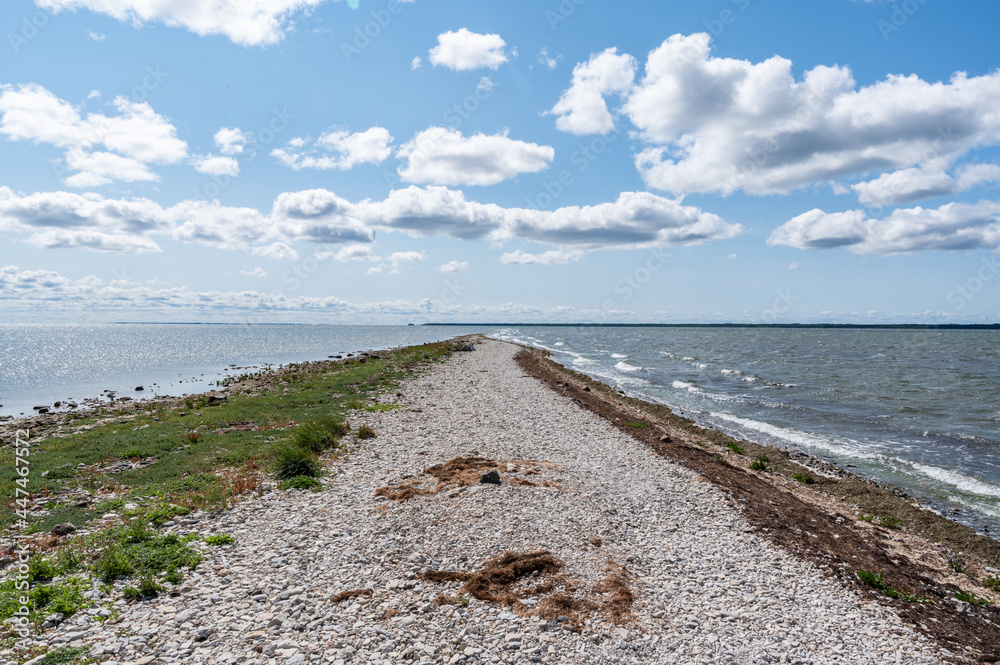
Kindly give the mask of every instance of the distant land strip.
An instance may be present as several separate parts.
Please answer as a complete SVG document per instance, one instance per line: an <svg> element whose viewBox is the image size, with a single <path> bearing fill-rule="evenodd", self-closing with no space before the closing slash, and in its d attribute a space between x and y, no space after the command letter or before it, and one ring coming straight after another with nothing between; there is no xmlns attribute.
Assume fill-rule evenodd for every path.
<svg viewBox="0 0 1000 665"><path fill-rule="evenodd" d="M765 324L743 323L527 323L499 323L495 322L475 323L451 322L447 323L424 323L420 326L492 326L515 327L531 326L558 327L608 327L631 328L648 327L671 328L778 328L801 329L889 329L912 330L1000 330L1000 323L986 324L847 324L825 323L783 323Z"/></svg>

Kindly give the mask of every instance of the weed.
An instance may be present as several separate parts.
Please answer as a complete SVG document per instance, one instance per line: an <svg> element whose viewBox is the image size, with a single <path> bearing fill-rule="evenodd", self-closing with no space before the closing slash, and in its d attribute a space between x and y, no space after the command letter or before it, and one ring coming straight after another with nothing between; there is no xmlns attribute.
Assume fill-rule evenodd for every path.
<svg viewBox="0 0 1000 665"><path fill-rule="evenodd" d="M801 473L793 475L793 479L798 482L805 484L812 484L815 482L814 478L811 474L807 473Z"/></svg>
<svg viewBox="0 0 1000 665"><path fill-rule="evenodd" d="M344 420L327 415L316 420L305 423L296 428L293 440L296 445L314 453L319 453L337 446L339 438L349 432L349 424Z"/></svg>
<svg viewBox="0 0 1000 665"><path fill-rule="evenodd" d="M721 454L713 454L713 458L722 461L725 459Z"/></svg>
<svg viewBox="0 0 1000 665"><path fill-rule="evenodd" d="M359 410L364 409L366 405L363 401L357 400L350 400L345 403L345 405L348 409L355 410Z"/></svg>
<svg viewBox="0 0 1000 665"><path fill-rule="evenodd" d="M59 467L49 470L46 476L49 479L68 479L76 476L75 469L71 466L65 466L63 467Z"/></svg>
<svg viewBox="0 0 1000 665"><path fill-rule="evenodd" d="M892 530L899 530L905 525L900 519L890 514L883 514L879 520L879 524L882 526Z"/></svg>
<svg viewBox="0 0 1000 665"><path fill-rule="evenodd" d="M859 514L858 519L865 522L870 523L874 523L875 516L868 514Z"/></svg>
<svg viewBox="0 0 1000 665"><path fill-rule="evenodd" d="M963 574L968 573L966 561L959 553L953 553L946 549L941 551L941 555L946 561L950 569L957 573Z"/></svg>
<svg viewBox="0 0 1000 665"><path fill-rule="evenodd" d="M649 423L637 421L632 422L628 422L625 424L629 427L643 429L652 427Z"/></svg>
<svg viewBox="0 0 1000 665"><path fill-rule="evenodd" d="M73 615L79 610L90 606L91 602L84 597L84 592L89 589L89 585L79 578L73 577L62 583L41 585L34 587L29 594L32 604L37 611L51 613L56 612L61 613L68 617Z"/></svg>
<svg viewBox="0 0 1000 665"><path fill-rule="evenodd" d="M177 585L181 583L184 579L183 575L179 571L175 569L171 569L166 572L163 580L173 585Z"/></svg>
<svg viewBox="0 0 1000 665"><path fill-rule="evenodd" d="M286 444L276 447L273 452L275 463L275 476L279 481L286 480L299 476L317 477L321 471L319 460L313 452L298 446Z"/></svg>
<svg viewBox="0 0 1000 665"><path fill-rule="evenodd" d="M229 534L222 533L206 537L205 542L210 545L217 546L229 545L235 543L235 538Z"/></svg>
<svg viewBox="0 0 1000 665"><path fill-rule="evenodd" d="M884 577L882 572L873 572L859 569L856 573L857 577L865 584L879 590L887 597L900 600L904 602L925 602L925 599L919 598L915 595L903 592L893 588L884 582Z"/></svg>
<svg viewBox="0 0 1000 665"><path fill-rule="evenodd" d="M312 489L321 487L322 485L315 477L305 476L296 476L280 482L278 486L279 490L304 489Z"/></svg>
<svg viewBox="0 0 1000 665"><path fill-rule="evenodd" d="M141 452L137 449L133 448L125 451L121 454L121 459L137 459L142 457Z"/></svg>
<svg viewBox="0 0 1000 665"><path fill-rule="evenodd" d="M193 431L189 432L185 435L186 440L193 444L197 443L202 438L202 434L198 432Z"/></svg>
<svg viewBox="0 0 1000 665"><path fill-rule="evenodd" d="M394 410L403 408L404 407L394 404L390 404L378 403L380 404L369 405L364 407L365 412L386 412Z"/></svg>
<svg viewBox="0 0 1000 665"><path fill-rule="evenodd" d="M110 584L118 577L127 577L135 573L135 568L121 547L116 545L113 545L103 551L95 562L93 567L95 573L102 582Z"/></svg>
<svg viewBox="0 0 1000 665"><path fill-rule="evenodd" d="M37 665L72 665L81 661L89 652L89 647L62 647L49 652L39 661L37 661Z"/></svg>
<svg viewBox="0 0 1000 665"><path fill-rule="evenodd" d="M734 441L730 441L725 444L729 450L738 455L745 455L745 449L738 444L738 443Z"/></svg>
<svg viewBox="0 0 1000 665"><path fill-rule="evenodd" d="M28 562L28 581L32 583L40 581L48 581L55 577L59 572L55 564L47 558L38 555L34 555Z"/></svg>
<svg viewBox="0 0 1000 665"><path fill-rule="evenodd" d="M954 598L960 601L965 602L976 607L983 607L990 604L989 600L961 590L955 592Z"/></svg>
<svg viewBox="0 0 1000 665"><path fill-rule="evenodd" d="M1000 575L996 574L990 577L989 577L983 581L982 585L986 588L991 589L995 591L1000 591Z"/></svg>
<svg viewBox="0 0 1000 665"><path fill-rule="evenodd" d="M768 470L769 457L762 455L756 458L752 461L750 465L750 469L756 471L764 472Z"/></svg>
<svg viewBox="0 0 1000 665"><path fill-rule="evenodd" d="M175 517L186 515L190 513L190 509L176 504L166 503L158 506L152 510L146 513L145 517L151 523L158 528L170 521Z"/></svg>
<svg viewBox="0 0 1000 665"><path fill-rule="evenodd" d="M377 434L373 428L366 424L363 424L358 430L356 434L356 438L361 439L369 439L376 438Z"/></svg>

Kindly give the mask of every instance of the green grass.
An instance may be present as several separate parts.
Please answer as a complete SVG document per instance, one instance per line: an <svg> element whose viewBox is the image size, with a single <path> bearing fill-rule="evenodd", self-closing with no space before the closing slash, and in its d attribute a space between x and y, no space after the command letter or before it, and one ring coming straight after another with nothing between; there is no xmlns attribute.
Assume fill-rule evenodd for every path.
<svg viewBox="0 0 1000 665"><path fill-rule="evenodd" d="M813 484L815 481L814 477L808 473L800 473L792 476L795 481L805 484Z"/></svg>
<svg viewBox="0 0 1000 665"><path fill-rule="evenodd" d="M873 572L859 569L856 573L857 577L865 584L874 588L882 592L885 596L905 602L926 602L921 598L895 589L884 582L884 576L882 572Z"/></svg>
<svg viewBox="0 0 1000 665"><path fill-rule="evenodd" d="M44 658L38 662L38 665L73 665L82 661L89 654L89 647L61 647L46 654Z"/></svg>
<svg viewBox="0 0 1000 665"><path fill-rule="evenodd" d="M954 598L963 602L968 603L976 607L983 607L989 605L990 603L988 599L977 596L974 594L960 590L955 593Z"/></svg>
<svg viewBox="0 0 1000 665"><path fill-rule="evenodd" d="M322 468L316 454L310 450L294 445L287 444L274 449L274 470L275 476L279 481L283 481L300 476L316 477L320 475Z"/></svg>
<svg viewBox="0 0 1000 665"><path fill-rule="evenodd" d="M652 427L649 423L638 421L634 421L632 422L627 422L626 425L633 428L644 429Z"/></svg>
<svg viewBox="0 0 1000 665"><path fill-rule="evenodd" d="M308 421L297 427L293 436L293 443L298 446L314 453L321 453L327 450L337 447L340 438L350 431L349 423L345 420L328 415L324 415L314 420Z"/></svg>
<svg viewBox="0 0 1000 665"><path fill-rule="evenodd" d="M769 457L762 455L756 458L752 461L750 465L750 469L756 471L764 472L768 470Z"/></svg>
<svg viewBox="0 0 1000 665"><path fill-rule="evenodd" d="M982 583L985 588L991 589L995 591L1000 591L1000 575L994 575L987 578Z"/></svg>
<svg viewBox="0 0 1000 665"><path fill-rule="evenodd" d="M216 534L205 538L206 543L213 546L218 546L229 545L235 543L235 538L229 534L221 533L223 534Z"/></svg>
<svg viewBox="0 0 1000 665"><path fill-rule="evenodd" d="M364 410L368 412L386 412L404 408L399 405L386 403L384 404L380 403L380 404L369 405L364 407Z"/></svg>
<svg viewBox="0 0 1000 665"><path fill-rule="evenodd" d="M883 514L879 519L879 524L889 529L898 530L902 528L904 524L900 519L890 514Z"/></svg>
<svg viewBox="0 0 1000 665"><path fill-rule="evenodd" d="M130 492L129 501L173 503L195 509L223 503L225 490L213 489L210 477L219 470L254 462L268 464L276 447L291 441L300 425L313 422L341 421L352 409L365 407L365 400L380 394L393 394L404 377L450 354L443 344L430 344L384 353L378 361L294 365L270 375L260 375L268 384L260 395L232 394L227 400L211 405L197 397L167 405L126 404L127 418L99 424L108 414L80 416L67 422L64 435L51 436L32 447L29 492L55 495L78 488L96 490L112 482L115 489ZM50 514L31 523L31 531L44 531L66 521L81 526L103 513L99 508L55 500L47 506ZM150 466L109 475L74 471L79 464L92 468L118 460L125 454L158 460ZM0 511L0 528L14 521L15 474L0 474L0 496L7 509ZM0 449L0 468L15 469L11 446ZM253 427L233 427L250 423Z"/></svg>
<svg viewBox="0 0 1000 665"><path fill-rule="evenodd" d="M363 424L358 430L356 434L356 439L371 439L376 438L377 434L373 428L366 424Z"/></svg>
<svg viewBox="0 0 1000 665"><path fill-rule="evenodd" d="M733 441L726 442L726 446L729 450L738 455L745 455L746 453L745 449L738 444L737 442Z"/></svg>
<svg viewBox="0 0 1000 665"><path fill-rule="evenodd" d="M280 490L303 489L308 489L317 490L323 486L316 478L307 476L295 476L279 483L278 487Z"/></svg>

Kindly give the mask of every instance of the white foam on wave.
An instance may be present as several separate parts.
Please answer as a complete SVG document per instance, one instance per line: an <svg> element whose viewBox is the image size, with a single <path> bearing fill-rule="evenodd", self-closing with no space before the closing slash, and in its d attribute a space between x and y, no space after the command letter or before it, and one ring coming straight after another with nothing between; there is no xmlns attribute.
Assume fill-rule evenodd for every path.
<svg viewBox="0 0 1000 665"><path fill-rule="evenodd" d="M556 346L563 346L564 344L564 342L557 342L553 345Z"/></svg>
<svg viewBox="0 0 1000 665"><path fill-rule="evenodd" d="M611 356L614 359L624 359L628 357L627 355L620 354L616 353L612 353Z"/></svg>
<svg viewBox="0 0 1000 665"><path fill-rule="evenodd" d="M702 390L690 382L676 380L671 383L673 388L681 390L686 390L690 392L702 392Z"/></svg>
<svg viewBox="0 0 1000 665"><path fill-rule="evenodd" d="M576 365L589 365L596 364L597 361L580 355L575 357L572 362Z"/></svg>
<svg viewBox="0 0 1000 665"><path fill-rule="evenodd" d="M923 474L933 479L951 486L961 491L988 497L1000 498L1000 486L965 474L959 471L918 463L911 463L913 468Z"/></svg>
<svg viewBox="0 0 1000 665"><path fill-rule="evenodd" d="M862 443L851 439L827 437L789 428L780 427L766 422L740 417L724 413L711 413L713 417L737 424L748 429L763 433L797 447L812 448L843 456L866 459L878 459L883 456L864 451Z"/></svg>
<svg viewBox="0 0 1000 665"><path fill-rule="evenodd" d="M708 365L704 363L694 363L694 366L699 369L704 369L708 368Z"/></svg>
<svg viewBox="0 0 1000 665"><path fill-rule="evenodd" d="M740 370L726 369L725 368L721 370L721 374L728 376L736 376L741 375L744 373Z"/></svg>
<svg viewBox="0 0 1000 665"><path fill-rule="evenodd" d="M698 360L694 357L683 357L682 359L685 361L689 361L689 362Z"/></svg>
<svg viewBox="0 0 1000 665"><path fill-rule="evenodd" d="M632 365L624 361L620 361L614 365L615 369L625 372L635 372L640 371L644 368L638 366Z"/></svg>

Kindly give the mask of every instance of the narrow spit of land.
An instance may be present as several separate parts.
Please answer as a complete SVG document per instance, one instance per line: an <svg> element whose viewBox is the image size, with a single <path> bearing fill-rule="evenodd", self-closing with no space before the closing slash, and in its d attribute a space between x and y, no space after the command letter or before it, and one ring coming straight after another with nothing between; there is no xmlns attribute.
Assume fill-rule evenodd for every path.
<svg viewBox="0 0 1000 665"><path fill-rule="evenodd" d="M38 560L52 561L52 587L72 576L60 570L68 545L89 553L94 535L113 534L121 551L177 556L176 567L149 577L159 587L123 596L126 588L142 589L141 580L111 575L104 586L89 581L88 560L67 567L79 581L80 609L69 617L39 616L33 654L53 650L49 662L258 664L447 662L642 663L884 663L995 662L997 611L946 598L951 586L972 589L972 576L951 570L932 546L910 534L860 522L853 507L794 484L774 469L752 469L716 435L655 408L646 408L516 345L477 338L474 351L428 358L425 370L398 384L378 357L365 366L368 377L351 376L347 389L387 383L392 389L358 393L354 403L324 405L322 393L346 389L338 374L317 372L317 391L296 392L296 382L248 381L243 397L234 386L223 409L245 402L245 421L195 427L185 444L208 465L227 436L248 437L244 447L226 453L241 462L239 478L221 471L217 480L235 500L226 511L213 504L181 509L182 496L165 491L173 502L145 512L142 498L102 479L72 490L113 506L86 535L38 537ZM266 469L265 445L278 445L297 430L311 408L349 415L355 439L324 454L328 470L319 490L278 490L248 467ZM171 440L159 455L133 458L149 465L125 471L135 477L186 448ZM132 432L168 423L185 404L165 403L153 424L127 420ZM250 405L288 395L303 397L261 414ZM858 570L882 574L878 588L855 584ZM212 491L189 469L195 493ZM975 587L976 594L996 602L993 592ZM298 386L313 381L303 369ZM64 445L57 436L41 447Z"/></svg>

